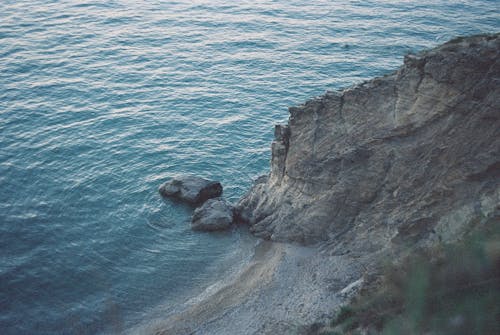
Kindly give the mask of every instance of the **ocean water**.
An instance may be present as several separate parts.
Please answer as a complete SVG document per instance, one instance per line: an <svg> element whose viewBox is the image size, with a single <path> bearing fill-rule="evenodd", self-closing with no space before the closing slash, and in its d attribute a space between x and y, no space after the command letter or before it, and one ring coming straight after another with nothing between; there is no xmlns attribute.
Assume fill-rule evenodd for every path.
<svg viewBox="0 0 500 335"><path fill-rule="evenodd" d="M397 69L405 54L436 45L458 35L500 31L500 8L498 0L456 1L312 1L295 0L211 1L51 0L0 0L0 334L83 334L116 333L148 321L151 315L174 312L181 302L189 298L245 260L254 241L243 229L217 234L194 233L188 228L192 208L160 199L157 186L175 175L190 173L222 181L226 198L236 202L256 177L268 171L273 124L287 121L287 108L330 89L338 89Z"/></svg>

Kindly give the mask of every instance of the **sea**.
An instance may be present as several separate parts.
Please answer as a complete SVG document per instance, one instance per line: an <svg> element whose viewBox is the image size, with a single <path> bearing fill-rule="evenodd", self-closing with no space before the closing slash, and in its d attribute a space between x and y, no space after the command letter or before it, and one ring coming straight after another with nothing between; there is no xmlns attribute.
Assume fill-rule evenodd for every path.
<svg viewBox="0 0 500 335"><path fill-rule="evenodd" d="M256 241L243 226L224 233L203 233L190 230L192 207L160 198L157 187L171 178L189 173L222 182L225 198L235 203L258 176L268 172L274 124L288 121L287 106L297 105L328 90L336 90L397 70L405 55L438 45L459 35L500 32L500 4L498 0L431 1L243 0L147 0L0 0L0 334L117 334L178 311L182 305L246 262Z"/></svg>

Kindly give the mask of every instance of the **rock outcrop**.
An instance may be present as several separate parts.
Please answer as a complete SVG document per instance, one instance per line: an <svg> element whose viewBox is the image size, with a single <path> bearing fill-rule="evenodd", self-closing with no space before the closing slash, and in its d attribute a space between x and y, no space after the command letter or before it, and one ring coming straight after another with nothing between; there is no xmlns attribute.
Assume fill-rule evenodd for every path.
<svg viewBox="0 0 500 335"><path fill-rule="evenodd" d="M219 182L207 180L203 178L188 175L173 179L160 186L159 192L162 196L176 199L194 205L199 205L209 199L221 196L223 190L222 186Z"/></svg>
<svg viewBox="0 0 500 335"><path fill-rule="evenodd" d="M435 49L405 57L403 66L393 74L366 82L340 92L329 92L302 105L289 108L290 117L287 125L275 127L270 176L260 178L236 206L239 220L246 221L257 236L278 241L292 241L308 244L325 241L332 253L343 253L351 250L374 251L385 247L454 239L460 236L470 222L478 222L499 214L500 207L500 34L455 39Z"/></svg>
<svg viewBox="0 0 500 335"><path fill-rule="evenodd" d="M226 230L230 228L233 222L233 207L223 199L219 198L215 198L206 201L202 206L197 208L194 212L192 218L191 226L193 230L204 231L213 231Z"/></svg>

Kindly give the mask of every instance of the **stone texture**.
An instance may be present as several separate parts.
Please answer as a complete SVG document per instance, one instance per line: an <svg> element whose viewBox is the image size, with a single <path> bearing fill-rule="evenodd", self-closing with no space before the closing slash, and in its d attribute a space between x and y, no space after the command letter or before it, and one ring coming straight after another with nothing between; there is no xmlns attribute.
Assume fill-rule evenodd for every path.
<svg viewBox="0 0 500 335"><path fill-rule="evenodd" d="M195 210L192 219L191 226L193 230L204 231L213 231L226 230L230 228L233 222L233 207L224 200L220 198L217 198L208 200L200 207Z"/></svg>
<svg viewBox="0 0 500 335"><path fill-rule="evenodd" d="M259 179L236 206L238 219L248 223L252 232L258 236L277 241L293 241L306 244L319 242L333 253L344 253L352 250L373 251L390 246L399 246L458 238L470 222L498 216L500 199L500 37L496 34L456 39L434 49L405 57L403 66L394 73L339 92L330 92L289 110L289 124L275 127L270 176Z"/></svg>
<svg viewBox="0 0 500 335"><path fill-rule="evenodd" d="M181 176L181 177L172 179L160 186L159 191L162 196L176 199L195 205L200 204L211 198L219 197L222 193L223 189L220 183L215 181L211 181L195 176Z"/></svg>

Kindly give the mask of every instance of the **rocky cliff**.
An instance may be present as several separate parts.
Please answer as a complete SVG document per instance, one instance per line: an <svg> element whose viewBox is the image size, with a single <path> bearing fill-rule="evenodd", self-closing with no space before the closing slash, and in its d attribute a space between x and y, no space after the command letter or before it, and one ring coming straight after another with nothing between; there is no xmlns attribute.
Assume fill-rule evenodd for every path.
<svg viewBox="0 0 500 335"><path fill-rule="evenodd" d="M380 260L400 261L414 249L406 247L431 246L438 241L453 241L477 226L494 227L500 222L500 34L457 39L432 50L406 57L404 65L394 73L339 92L329 92L300 106L291 108L289 123L275 128L270 175L259 178L235 208L236 217L248 223L255 234L270 240L310 244L317 243L317 247L298 246L293 243L259 243L251 260L225 279L182 306L181 311L135 332L157 334L310 334L331 322L333 316L365 286L367 290L376 286ZM476 279L478 267L470 266Z"/></svg>
<svg viewBox="0 0 500 335"><path fill-rule="evenodd" d="M237 204L238 217L249 224L253 233L264 238L279 241L291 241L308 244L322 241L333 253L361 250L367 252L379 250L385 247L455 239L463 233L471 222L483 222L499 215L500 198L500 34L455 39L434 49L405 57L403 66L394 73L339 92L328 92L299 106L290 108L289 124L276 126L272 150L271 173L258 179L252 188Z"/></svg>

